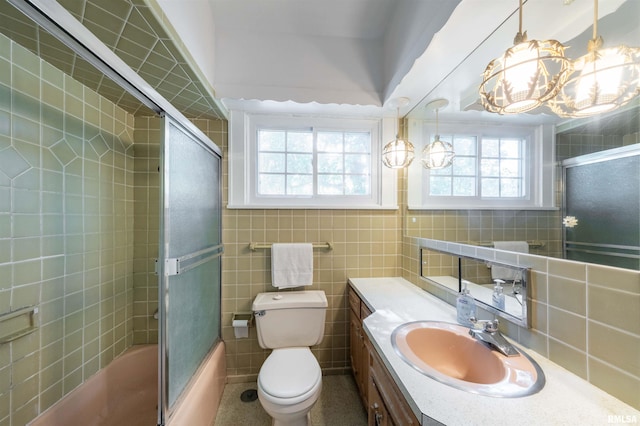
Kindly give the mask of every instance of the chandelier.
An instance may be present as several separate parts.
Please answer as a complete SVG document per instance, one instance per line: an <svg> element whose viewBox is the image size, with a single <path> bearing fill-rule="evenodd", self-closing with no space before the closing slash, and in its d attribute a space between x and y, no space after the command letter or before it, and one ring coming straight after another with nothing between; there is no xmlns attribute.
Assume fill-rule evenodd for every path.
<svg viewBox="0 0 640 426"><path fill-rule="evenodd" d="M400 119L399 114L399 108L409 104L409 98L399 98L394 102L397 106L396 123L396 135L394 140L386 144L383 149L382 156L383 164L387 167L394 169L406 168L411 164L415 156L413 143L399 137L398 123Z"/></svg>
<svg viewBox="0 0 640 426"><path fill-rule="evenodd" d="M445 107L449 104L446 99L437 99L427 104L426 108L431 109L435 109L436 119L436 130L434 140L423 149L421 163L422 161L423 166L429 169L440 169L445 168L451 165L455 156L452 144L440 140L440 137L438 127L438 110Z"/></svg>
<svg viewBox="0 0 640 426"><path fill-rule="evenodd" d="M573 61L573 69L568 79L555 98L549 100L549 105L553 112L562 117L584 117L612 111L626 104L640 93L640 49L620 45L615 47L603 48L603 38L597 34L598 10L598 0L594 0L594 14L593 37L587 44L587 54Z"/></svg>
<svg viewBox="0 0 640 426"><path fill-rule="evenodd" d="M534 40L528 41L526 31L522 33L522 0L519 2L519 30L514 39L514 46L506 50L502 56L491 61L486 68L483 74L483 80L479 89L481 102L486 111L502 114L510 114L527 112L535 108L556 95L564 83L570 70L570 62L564 55L564 46L556 40Z"/></svg>

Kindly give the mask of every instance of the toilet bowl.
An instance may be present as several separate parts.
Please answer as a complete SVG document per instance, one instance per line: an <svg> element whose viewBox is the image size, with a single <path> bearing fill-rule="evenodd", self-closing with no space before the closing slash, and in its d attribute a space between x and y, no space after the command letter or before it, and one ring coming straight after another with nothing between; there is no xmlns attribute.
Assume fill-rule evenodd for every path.
<svg viewBox="0 0 640 426"><path fill-rule="evenodd" d="M265 411L272 417L274 426L306 426L310 424L310 410L320 396L322 385L322 378L320 366L308 347L275 349L265 361L259 372L258 381L258 397Z"/></svg>
<svg viewBox="0 0 640 426"><path fill-rule="evenodd" d="M251 306L255 316L259 344L262 348L273 349L261 367L258 376L258 397L265 411L272 417L274 426L310 426L310 411L320 395L322 387L322 373L319 364L309 347L320 343L323 338L327 301L323 291L292 291L283 293L259 293Z"/></svg>

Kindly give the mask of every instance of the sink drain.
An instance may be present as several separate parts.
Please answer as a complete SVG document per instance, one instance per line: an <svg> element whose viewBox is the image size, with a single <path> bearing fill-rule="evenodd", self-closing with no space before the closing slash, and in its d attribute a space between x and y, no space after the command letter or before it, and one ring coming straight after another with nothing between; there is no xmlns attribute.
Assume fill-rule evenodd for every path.
<svg viewBox="0 0 640 426"><path fill-rule="evenodd" d="M242 393L240 397L241 401L246 402L250 402L255 401L258 397L257 390L255 389L248 389L243 392Z"/></svg>

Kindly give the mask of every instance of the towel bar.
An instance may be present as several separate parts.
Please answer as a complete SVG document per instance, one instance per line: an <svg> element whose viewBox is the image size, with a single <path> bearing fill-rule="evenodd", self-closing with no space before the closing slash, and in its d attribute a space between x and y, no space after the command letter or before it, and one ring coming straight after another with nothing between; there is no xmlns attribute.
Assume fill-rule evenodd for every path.
<svg viewBox="0 0 640 426"><path fill-rule="evenodd" d="M262 243L252 242L248 244L251 251L255 251L258 249L270 249L272 244L273 243ZM333 243L331 242L326 242L324 243L314 243L312 244L313 248L324 248L328 250L333 250Z"/></svg>

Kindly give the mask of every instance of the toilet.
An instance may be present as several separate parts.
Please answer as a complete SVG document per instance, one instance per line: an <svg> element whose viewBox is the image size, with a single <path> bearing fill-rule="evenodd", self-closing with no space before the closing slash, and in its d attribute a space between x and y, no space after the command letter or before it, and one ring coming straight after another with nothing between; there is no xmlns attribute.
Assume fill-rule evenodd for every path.
<svg viewBox="0 0 640 426"><path fill-rule="evenodd" d="M261 404L267 413L272 417L274 426L310 426L310 411L320 395L322 387L322 373L318 362L309 347L319 344L323 338L327 305L326 294L322 291L309 290L305 291L273 292L257 294L252 306L256 322L256 328L260 347L273 350L261 367L258 377L258 396Z"/></svg>

